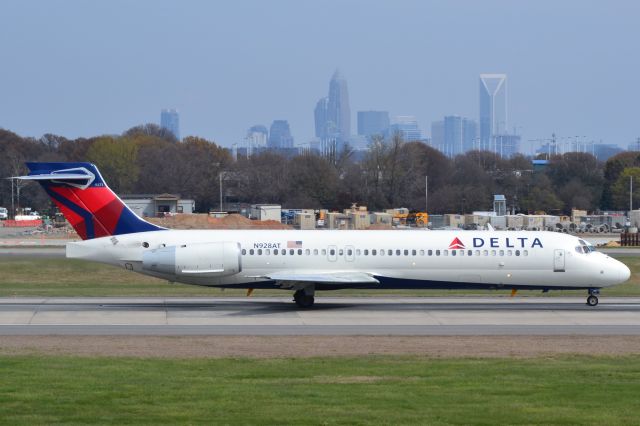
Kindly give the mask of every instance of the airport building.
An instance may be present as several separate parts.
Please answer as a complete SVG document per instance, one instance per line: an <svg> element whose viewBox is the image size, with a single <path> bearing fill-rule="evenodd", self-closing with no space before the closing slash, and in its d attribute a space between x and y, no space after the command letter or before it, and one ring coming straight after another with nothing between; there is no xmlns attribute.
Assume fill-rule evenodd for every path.
<svg viewBox="0 0 640 426"><path fill-rule="evenodd" d="M161 217L167 215L184 213L189 214L193 213L195 209L195 201L191 199L181 199L180 195L166 194L136 194L120 195L120 197L129 208L140 217Z"/></svg>

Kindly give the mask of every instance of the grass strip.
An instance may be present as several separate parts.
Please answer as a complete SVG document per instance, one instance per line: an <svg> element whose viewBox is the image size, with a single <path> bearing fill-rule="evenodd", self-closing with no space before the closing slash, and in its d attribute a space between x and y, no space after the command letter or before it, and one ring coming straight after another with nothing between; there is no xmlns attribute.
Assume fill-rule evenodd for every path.
<svg viewBox="0 0 640 426"><path fill-rule="evenodd" d="M637 398L640 393L640 357L567 357L543 359L461 359L453 360L418 357L363 357L359 358L162 360L154 359L54 357L45 356L5 357L0 358L0 424L48 424L59 423L82 424L185 424L202 423L225 424L610 424L635 424L640 414Z"/></svg>

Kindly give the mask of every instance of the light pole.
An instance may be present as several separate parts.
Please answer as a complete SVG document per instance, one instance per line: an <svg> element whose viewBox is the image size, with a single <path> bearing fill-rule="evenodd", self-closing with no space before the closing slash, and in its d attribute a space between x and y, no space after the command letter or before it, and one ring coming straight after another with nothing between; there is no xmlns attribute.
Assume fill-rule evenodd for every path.
<svg viewBox="0 0 640 426"><path fill-rule="evenodd" d="M220 171L219 176L219 188L220 208L220 212L224 211L223 210L223 191L222 187L223 173L225 172Z"/></svg>

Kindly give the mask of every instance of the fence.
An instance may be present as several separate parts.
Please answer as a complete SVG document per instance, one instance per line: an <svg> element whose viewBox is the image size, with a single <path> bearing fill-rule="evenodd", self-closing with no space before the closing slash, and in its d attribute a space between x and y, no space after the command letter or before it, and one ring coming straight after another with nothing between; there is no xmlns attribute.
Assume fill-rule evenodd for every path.
<svg viewBox="0 0 640 426"><path fill-rule="evenodd" d="M640 246L640 234L638 233L622 233L620 237L620 245L625 247L632 246Z"/></svg>

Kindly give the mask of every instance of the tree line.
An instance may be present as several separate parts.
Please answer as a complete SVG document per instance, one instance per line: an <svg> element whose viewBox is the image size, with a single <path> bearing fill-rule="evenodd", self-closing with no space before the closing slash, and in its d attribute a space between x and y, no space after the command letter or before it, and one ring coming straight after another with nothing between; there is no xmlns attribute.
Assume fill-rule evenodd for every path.
<svg viewBox="0 0 640 426"><path fill-rule="evenodd" d="M405 142L398 134L389 139L373 137L368 151L362 155L347 149L331 159L310 152L292 157L269 151L234 160L229 150L203 138L192 136L177 141L170 132L151 123L130 128L122 134L73 139L47 133L39 139L24 137L0 128L0 177L26 174L25 161L89 161L95 163L112 189L118 194L171 193L195 199L197 210L203 212L219 208L220 181L222 181L225 203L274 203L291 208L319 208L342 209L356 203L377 210L394 207L407 207L412 210L425 210L425 177L428 176L428 213L458 213L492 209L493 194L505 194L508 208L520 212L570 213L572 208L590 210L627 210L629 203L629 180L635 178L634 197L640 194L640 152L624 152L602 163L589 153L569 153L550 157L547 165L538 170L534 169L530 158L520 155L505 160L488 151L473 151L451 158L420 142ZM52 206L47 196L33 183L15 182L14 193L20 192L20 204L45 211ZM0 185L0 206L11 206L11 180L3 179Z"/></svg>

